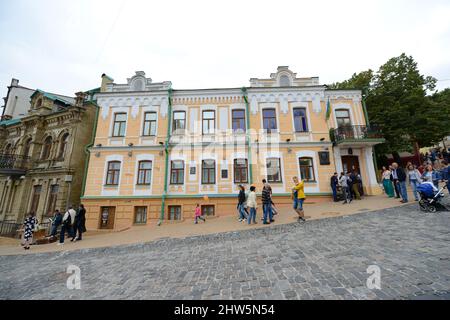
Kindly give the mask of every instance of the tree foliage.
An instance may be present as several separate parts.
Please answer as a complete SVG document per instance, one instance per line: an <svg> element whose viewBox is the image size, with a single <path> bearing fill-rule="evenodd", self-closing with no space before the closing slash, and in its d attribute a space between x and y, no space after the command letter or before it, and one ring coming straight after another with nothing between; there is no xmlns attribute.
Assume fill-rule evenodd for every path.
<svg viewBox="0 0 450 320"><path fill-rule="evenodd" d="M366 96L366 104L370 122L380 127L386 140L385 144L377 146L377 151L383 153L392 153L404 151L412 151L416 145L421 147L434 145L450 134L450 89L435 93L431 96L426 94L435 89L436 79L432 77L426 77L419 72L417 64L412 57L403 53L399 56L392 58L382 65L376 73L371 70L364 71L353 75L350 79L343 82L331 84L330 88L341 89L362 89Z"/></svg>

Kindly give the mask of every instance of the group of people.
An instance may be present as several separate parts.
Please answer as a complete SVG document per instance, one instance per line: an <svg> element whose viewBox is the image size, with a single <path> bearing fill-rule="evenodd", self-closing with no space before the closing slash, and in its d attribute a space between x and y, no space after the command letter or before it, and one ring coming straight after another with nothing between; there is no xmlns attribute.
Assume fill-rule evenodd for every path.
<svg viewBox="0 0 450 320"><path fill-rule="evenodd" d="M256 219L258 206L257 199L256 188L254 185L250 186L250 190L247 194L244 186L240 184L239 189L237 209L239 218L238 219L239 222L246 222L248 225L257 223ZM275 205L272 198L272 188L265 178L262 180L263 186L261 194L261 199L263 211L263 215L262 218L263 224L267 225L275 222L274 217L277 213ZM297 214L299 222L305 222L303 204L306 198L304 191L304 182L299 180L297 177L293 178L294 185L292 188L292 194L293 208Z"/></svg>
<svg viewBox="0 0 450 320"><path fill-rule="evenodd" d="M343 204L351 203L354 199L361 200L361 198L364 194L361 176L359 172L355 167L351 171L343 172L342 171L339 177L337 172L334 173L330 180L330 185L332 190L334 203L340 201L339 199L338 192L342 192L342 196L344 201Z"/></svg>
<svg viewBox="0 0 450 320"><path fill-rule="evenodd" d="M420 200L417 188L422 182L429 182L433 184L436 189L439 189L439 183L444 180L449 188L450 167L448 160L436 159L433 162L431 159L425 161L418 167L410 162L406 166L405 170L399 166L396 162L387 167L383 165L382 172L382 176L383 188L387 196L391 198L402 198L401 203L407 203L408 201L407 185L409 184L416 202Z"/></svg>
<svg viewBox="0 0 450 320"><path fill-rule="evenodd" d="M421 163L430 163L430 164L438 166L438 170L440 165L443 161L445 161L450 164L450 148L447 149L443 148L434 148L429 151L431 152L426 152L425 154L421 154Z"/></svg>
<svg viewBox="0 0 450 320"><path fill-rule="evenodd" d="M55 210L54 216L51 219L51 226L50 237L53 238L57 237L58 229L60 229L60 233L58 245L63 245L64 243L66 232L73 242L82 240L82 234L86 232L85 221L86 223L86 211L83 204L82 203L76 211L71 205L64 215L58 210ZM22 246L23 246L25 250L29 250L30 246L33 242L33 233L38 230L39 221L36 217L34 212L30 212L25 219L23 226L24 229Z"/></svg>

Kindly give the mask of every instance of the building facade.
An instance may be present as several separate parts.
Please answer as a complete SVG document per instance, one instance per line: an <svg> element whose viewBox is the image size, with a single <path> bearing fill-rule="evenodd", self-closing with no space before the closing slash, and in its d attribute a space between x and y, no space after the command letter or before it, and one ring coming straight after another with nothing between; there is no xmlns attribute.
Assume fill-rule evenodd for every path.
<svg viewBox="0 0 450 320"><path fill-rule="evenodd" d="M340 172L355 168L360 171L366 194L380 193L373 162L373 146L384 140L367 125L360 90L328 90L326 86L320 85L318 78L299 78L287 67L281 67L267 79L250 79L251 87L218 89L172 90L170 82L155 83L142 72L138 72L124 84L115 84L111 78L103 76L101 90L96 96L100 108L94 145L91 149L85 192L82 199L87 209L87 224L89 228L122 230L134 225L145 224L151 221L175 221L193 217L196 203L201 204L203 213L210 216L236 214L236 199L239 185L255 185L260 193L263 179L267 179L272 187L276 203L290 203L292 179L296 175L306 181L306 196L327 199L331 196L330 178L335 171Z"/></svg>
<svg viewBox="0 0 450 320"><path fill-rule="evenodd" d="M16 119L21 118L27 115L30 105L30 99L36 90L25 87L19 85L19 80L12 78L11 84L8 88L7 95L3 98L4 102L2 109L1 117L0 121L3 120Z"/></svg>
<svg viewBox="0 0 450 320"><path fill-rule="evenodd" d="M79 204L87 156L87 148L93 136L93 127L96 119L97 107L95 103L87 101L87 94L79 92L75 98L50 93L39 90L35 90L28 103L28 108L24 117L0 121L0 221L21 222L27 212L35 212L39 221L43 221L46 217L52 217L55 209L66 210L69 205L75 205Z"/></svg>

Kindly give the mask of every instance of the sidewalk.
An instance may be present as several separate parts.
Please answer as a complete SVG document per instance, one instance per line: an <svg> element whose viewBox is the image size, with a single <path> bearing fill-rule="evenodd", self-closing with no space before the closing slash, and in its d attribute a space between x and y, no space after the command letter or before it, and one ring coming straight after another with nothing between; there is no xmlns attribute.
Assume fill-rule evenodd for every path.
<svg viewBox="0 0 450 320"><path fill-rule="evenodd" d="M165 223L161 226L157 226L157 221L153 220L148 222L147 226L136 226L122 232L114 233L88 232L82 236L84 241L73 243L67 240L63 247L54 243L46 245L32 246L28 252L22 249L19 240L0 238L0 255L10 255L68 251L89 248L96 248L138 243L149 242L163 238L183 238L191 236L243 230L251 228L261 228L270 227L270 225L263 225L261 220L263 208L259 207L257 214L257 225L251 225L237 221L237 214L229 216L207 219L206 223L201 221L196 226L192 220L188 220L178 223ZM359 201L355 200L350 204L343 205L342 202L326 202L314 203L314 198L310 198L304 205L306 219L312 220L349 215L404 205L397 199L391 199L383 195L378 196L368 196ZM275 225L293 223L297 222L297 216L291 206L284 205L277 207L279 213L275 218ZM410 199L414 199L411 193ZM415 202L410 200L409 204Z"/></svg>

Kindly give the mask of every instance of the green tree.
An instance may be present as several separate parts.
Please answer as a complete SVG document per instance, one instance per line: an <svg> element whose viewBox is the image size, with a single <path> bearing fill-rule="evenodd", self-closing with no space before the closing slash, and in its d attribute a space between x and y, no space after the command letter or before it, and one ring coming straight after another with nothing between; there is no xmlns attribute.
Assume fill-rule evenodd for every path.
<svg viewBox="0 0 450 320"><path fill-rule="evenodd" d="M329 86L330 89L357 89L362 90L370 87L372 83L374 78L374 74L373 70L369 69L370 70L359 72L361 73L354 73L350 79L342 82L337 82L330 85Z"/></svg>

